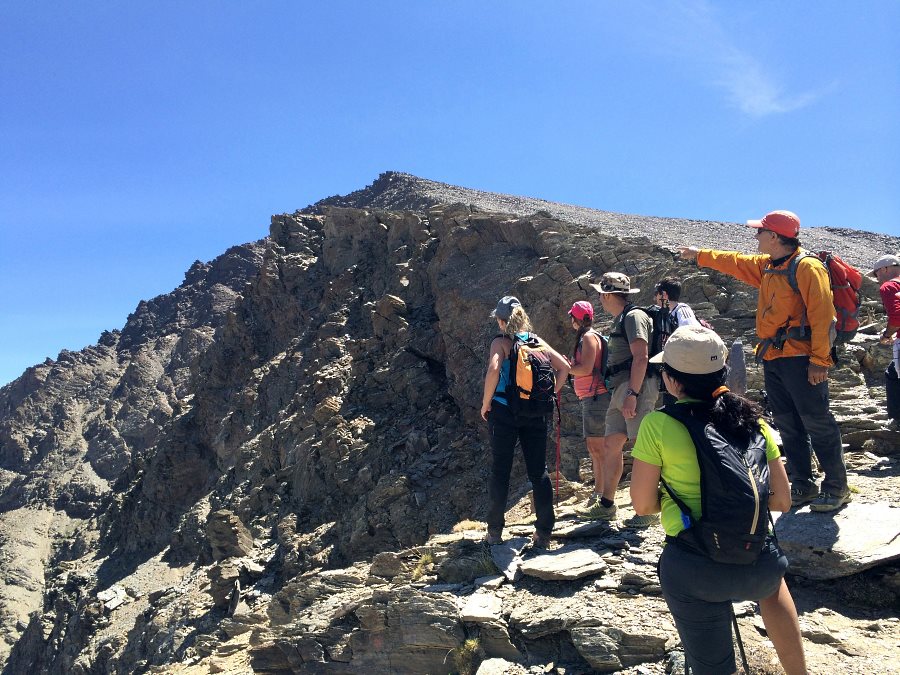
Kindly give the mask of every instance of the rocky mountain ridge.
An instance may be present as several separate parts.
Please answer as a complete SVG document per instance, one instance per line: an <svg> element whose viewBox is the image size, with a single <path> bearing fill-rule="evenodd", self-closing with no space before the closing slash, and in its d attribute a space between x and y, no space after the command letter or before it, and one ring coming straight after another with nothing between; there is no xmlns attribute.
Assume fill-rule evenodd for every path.
<svg viewBox="0 0 900 675"><path fill-rule="evenodd" d="M0 392L0 550L6 574L0 592L0 654L8 672L113 673L230 668L229 659L247 655L253 672L415 672L374 643L385 638L396 653L403 638L391 630L406 614L383 620L400 605L427 606L429 593L413 586L325 612L326 619L301 618L303 606L340 603L341 579L379 577L367 567L392 552L418 557L461 521L482 515L487 464L478 409L484 352L493 330L485 318L499 295L513 291L525 302L541 334L565 351L564 309L577 299L595 300L585 284L589 272L626 271L645 289L670 272L685 278L685 298L725 336L752 342L754 292L726 277L684 265L671 255L671 246L696 237L698 222L614 214L448 186L390 172L364 190L273 218L268 239L231 249L209 265L194 264L178 290L140 305L121 331L105 333L98 345L32 368ZM883 497L898 474L895 435L881 428L884 415L879 372L887 358L870 328L860 333L834 377L835 409L851 452L877 459L858 462L869 492ZM861 265L900 243L882 235L810 229L809 245L835 249ZM563 621L553 649L503 650L503 657L530 665L567 662L571 673L594 665L573 643L574 623ZM576 482L584 455L572 399L563 418L562 472ZM474 634L453 601L441 604L439 645L463 643ZM729 246L735 225L703 222L703 237ZM870 280L864 312L875 322L884 316ZM653 649L632 666L658 667L672 650ZM866 566L879 567L897 555L887 542ZM893 575L878 573L877 582L890 594ZM761 374L751 368L749 383L759 389Z"/></svg>

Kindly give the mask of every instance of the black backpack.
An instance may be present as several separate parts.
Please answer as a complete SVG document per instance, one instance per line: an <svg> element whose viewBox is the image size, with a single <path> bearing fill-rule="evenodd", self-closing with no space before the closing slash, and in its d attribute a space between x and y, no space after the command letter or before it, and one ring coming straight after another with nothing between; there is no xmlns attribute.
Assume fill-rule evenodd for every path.
<svg viewBox="0 0 900 675"><path fill-rule="evenodd" d="M627 339L624 326L625 319L632 311L639 310L650 316L652 326L650 338L648 342L648 357L652 357L661 352L668 337L678 326L676 316L667 310L662 310L658 305L641 306L630 303L624 308L619 330L611 334L610 338L615 336ZM626 370L630 370L634 357L630 357L625 361L607 369L607 377L614 375ZM660 366L648 363L646 377L659 376Z"/></svg>
<svg viewBox="0 0 900 675"><path fill-rule="evenodd" d="M520 417L541 417L553 411L556 398L556 373L551 362L547 346L534 334L529 333L524 340L517 336L513 337L509 355L509 380L505 393L511 412Z"/></svg>
<svg viewBox="0 0 900 675"><path fill-rule="evenodd" d="M756 433L745 448L738 447L724 437L704 418L702 410L689 404L671 404L660 410L685 425L696 448L700 470L701 506L701 517L696 519L685 504L661 477L662 486L681 510L685 529L679 533L677 541L691 550L708 556L716 562L734 564L752 564L758 557L767 539L769 516L768 506L769 488L769 474L766 456L766 439L760 431Z"/></svg>

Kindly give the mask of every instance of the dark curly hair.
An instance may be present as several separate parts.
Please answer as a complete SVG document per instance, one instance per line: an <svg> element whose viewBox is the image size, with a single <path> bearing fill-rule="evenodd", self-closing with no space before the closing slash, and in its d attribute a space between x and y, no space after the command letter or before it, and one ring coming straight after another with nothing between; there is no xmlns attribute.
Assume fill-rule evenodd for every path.
<svg viewBox="0 0 900 675"><path fill-rule="evenodd" d="M762 408L754 402L731 392L722 393L714 398L713 393L726 383L728 372L728 367L709 374L691 374L678 371L667 364L663 364L663 371L683 386L685 395L700 402L693 405L694 414L708 421L726 438L742 444L748 443L760 429L760 421L764 413Z"/></svg>

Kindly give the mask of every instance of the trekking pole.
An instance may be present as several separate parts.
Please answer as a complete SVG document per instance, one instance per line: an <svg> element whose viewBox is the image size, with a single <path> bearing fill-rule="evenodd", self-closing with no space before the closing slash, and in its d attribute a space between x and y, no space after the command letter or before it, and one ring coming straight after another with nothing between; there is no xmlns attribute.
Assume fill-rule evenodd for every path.
<svg viewBox="0 0 900 675"><path fill-rule="evenodd" d="M561 452L561 415L559 403L559 396L557 393L555 399L557 414L556 455L556 479L555 502L557 508L559 505L559 490L560 474Z"/></svg>
<svg viewBox="0 0 900 675"><path fill-rule="evenodd" d="M738 646L745 674L750 675L750 671L744 648L740 634L737 619L734 610L733 604L730 606L736 641Z"/></svg>

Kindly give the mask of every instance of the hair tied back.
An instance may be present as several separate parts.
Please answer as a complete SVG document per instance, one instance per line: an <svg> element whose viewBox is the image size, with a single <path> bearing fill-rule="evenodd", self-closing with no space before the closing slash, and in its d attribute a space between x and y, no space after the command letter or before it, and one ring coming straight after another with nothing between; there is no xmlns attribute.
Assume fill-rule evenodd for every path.
<svg viewBox="0 0 900 675"><path fill-rule="evenodd" d="M725 393L730 391L728 387L723 385L717 388L711 393L711 397L713 400L717 398L721 395Z"/></svg>

